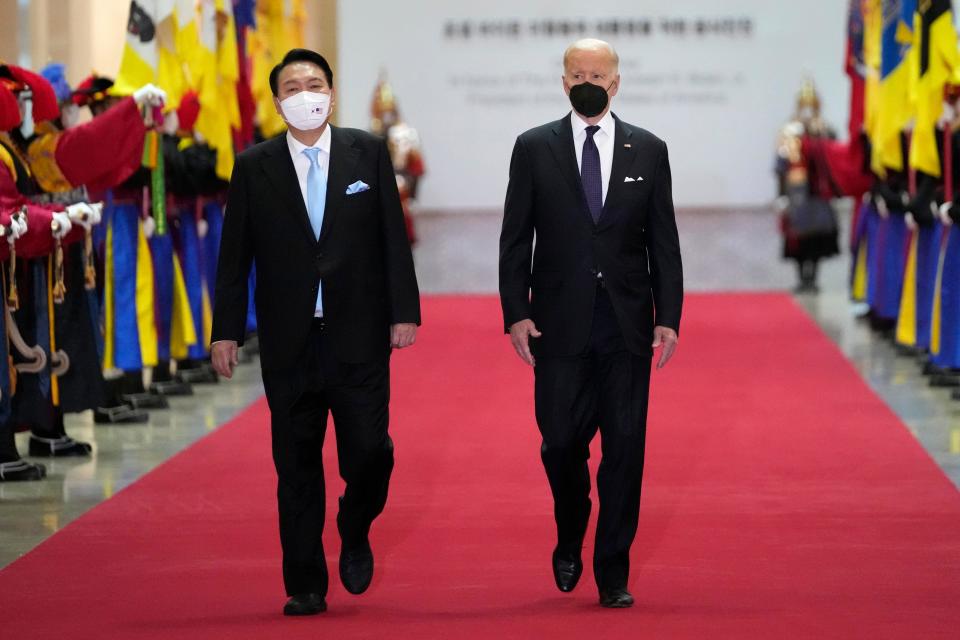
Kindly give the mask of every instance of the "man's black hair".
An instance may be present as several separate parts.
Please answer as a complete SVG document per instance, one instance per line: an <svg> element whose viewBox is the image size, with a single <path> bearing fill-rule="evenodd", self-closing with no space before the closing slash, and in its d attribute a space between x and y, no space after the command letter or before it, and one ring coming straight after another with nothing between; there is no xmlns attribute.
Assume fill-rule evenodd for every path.
<svg viewBox="0 0 960 640"><path fill-rule="evenodd" d="M333 88L333 72L329 64L323 56L316 52L311 50L299 48L295 48L290 50L284 57L271 71L269 78L269 83L273 96L278 96L279 89L278 85L280 72L287 66L299 62L308 62L316 65L324 72L329 86Z"/></svg>

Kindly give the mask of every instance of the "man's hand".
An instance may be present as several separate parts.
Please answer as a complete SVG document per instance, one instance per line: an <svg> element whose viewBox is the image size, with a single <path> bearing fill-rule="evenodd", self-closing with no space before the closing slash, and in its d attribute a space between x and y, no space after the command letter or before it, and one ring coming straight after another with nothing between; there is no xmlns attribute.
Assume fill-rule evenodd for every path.
<svg viewBox="0 0 960 640"><path fill-rule="evenodd" d="M232 378L233 370L238 363L238 346L236 341L230 340L222 340L214 343L211 347L211 359L213 367L218 374L228 379Z"/></svg>
<svg viewBox="0 0 960 640"><path fill-rule="evenodd" d="M654 328L654 338L652 346L654 350L663 347L660 357L657 364L657 369L661 369L667 364L674 354L678 341L678 335L673 329L666 327L658 326Z"/></svg>
<svg viewBox="0 0 960 640"><path fill-rule="evenodd" d="M391 326L391 348L400 349L413 345L416 339L417 325L414 323L399 323Z"/></svg>
<svg viewBox="0 0 960 640"><path fill-rule="evenodd" d="M529 342L529 337L539 338L542 334L536 327L533 321L529 319L524 319L513 324L510 328L510 335L512 344L519 357L526 363L531 366L535 366L535 360L530 349Z"/></svg>

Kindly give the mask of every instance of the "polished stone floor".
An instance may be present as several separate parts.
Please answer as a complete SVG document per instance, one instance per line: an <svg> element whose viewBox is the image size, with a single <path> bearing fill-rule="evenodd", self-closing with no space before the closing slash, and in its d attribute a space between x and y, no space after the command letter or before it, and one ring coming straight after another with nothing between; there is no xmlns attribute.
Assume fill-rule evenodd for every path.
<svg viewBox="0 0 960 640"><path fill-rule="evenodd" d="M67 430L75 437L95 443L93 459L48 461L49 478L41 482L0 484L0 567L8 564L83 513L108 498L234 416L263 392L256 362L241 367L233 380L195 388L195 396L171 399L171 409L152 412L149 424L134 426L94 426L89 415L70 416ZM929 389L915 361L897 356L893 348L858 321L846 297L847 257L839 257L823 265L820 293L796 298L835 342L868 383L897 414L954 483L960 488L960 402L951 401L948 391ZM768 211L698 211L683 211L679 216L686 285L689 291L788 290L794 285L794 267L778 259L780 247L775 217ZM416 222L421 241L414 252L423 293L496 293L497 244L500 218L496 212L475 211L455 214L422 213ZM26 434L19 435L20 451L26 451ZM837 429L843 429L842 416L837 416Z"/></svg>

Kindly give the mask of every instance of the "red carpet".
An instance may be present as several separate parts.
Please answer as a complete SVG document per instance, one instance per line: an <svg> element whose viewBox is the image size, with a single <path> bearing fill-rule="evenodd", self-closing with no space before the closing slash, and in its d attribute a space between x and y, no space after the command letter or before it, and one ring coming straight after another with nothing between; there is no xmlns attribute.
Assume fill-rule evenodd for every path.
<svg viewBox="0 0 960 640"><path fill-rule="evenodd" d="M262 399L234 420L54 536L0 574L0 630L4 638L251 638L659 638L960 638L960 496L899 421L867 388L830 342L786 295L721 295L690 297L678 359L655 377L642 512L631 584L638 603L631 611L601 611L589 575L571 596L555 591L549 567L553 531L548 489L539 461L539 442L533 418L531 377L497 329L500 316L495 298L433 298L425 301L426 326L415 349L394 358L393 427L398 463L386 512L375 526L373 541L379 570L368 594L350 597L333 577L327 614L314 619L284 619L266 405ZM336 577L337 540L332 526L326 534L331 574ZM339 481L328 491L332 509Z"/></svg>

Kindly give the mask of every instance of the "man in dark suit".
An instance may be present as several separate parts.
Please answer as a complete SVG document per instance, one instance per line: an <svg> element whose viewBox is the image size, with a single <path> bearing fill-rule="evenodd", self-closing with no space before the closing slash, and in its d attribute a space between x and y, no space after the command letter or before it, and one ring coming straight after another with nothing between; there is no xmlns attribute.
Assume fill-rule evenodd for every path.
<svg viewBox="0 0 960 640"><path fill-rule="evenodd" d="M582 572L581 550L590 512L589 444L599 428L602 438L602 458L597 479L600 506L594 557L594 573L604 607L630 607L634 601L627 589L630 547L637 532L652 351L662 347L658 368L668 363L677 343L683 293L680 251L671 193L671 177L666 144L647 131L623 122L609 111L609 100L619 91L618 55L607 42L583 39L570 46L564 56L563 86L574 108L568 116L519 135L513 152L500 243L500 290L505 327L520 358L534 367L536 417L543 439L541 454L554 498L558 540L552 559L555 580L560 591L572 591Z"/></svg>
<svg viewBox="0 0 960 640"><path fill-rule="evenodd" d="M340 474L347 483L336 520L342 543L339 567L341 580L349 593L363 593L373 577L373 557L368 538L371 523L384 507L393 463L393 443L388 435L389 363L391 349L412 345L420 319L419 294L390 155L384 141L360 130L334 127L327 122L335 100L332 71L324 58L311 50L293 49L271 72L270 83L277 109L288 124L288 133L262 143L238 155L230 186L217 272L211 358L218 373L230 378L245 331L249 272L254 259L257 267L256 305L263 382L271 413L273 455L278 477L278 498L284 581L289 600L284 608L285 615L308 615L324 611L328 579L321 537L324 523L325 503L322 451L328 413L334 417Z"/></svg>

